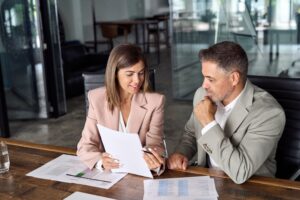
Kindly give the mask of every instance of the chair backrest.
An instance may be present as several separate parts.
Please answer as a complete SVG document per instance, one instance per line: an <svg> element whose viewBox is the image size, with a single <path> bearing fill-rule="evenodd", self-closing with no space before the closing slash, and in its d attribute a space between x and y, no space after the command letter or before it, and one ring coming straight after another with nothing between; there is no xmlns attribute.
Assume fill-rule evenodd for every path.
<svg viewBox="0 0 300 200"><path fill-rule="evenodd" d="M284 110L286 115L286 123L283 134L279 142L276 155L277 165L277 170L276 177L281 178L290 178L296 171L300 169L300 79L293 79L277 77L248 76L249 80L254 84L263 89L267 91L274 96L276 100L280 103Z"/></svg>
<svg viewBox="0 0 300 200"><path fill-rule="evenodd" d="M62 51L62 58L64 62L72 62L73 60L86 54L86 50L84 45L79 42L81 41L73 40L75 41L64 42L61 47Z"/></svg>
<svg viewBox="0 0 300 200"><path fill-rule="evenodd" d="M103 73L83 73L82 75L84 79L84 84L85 98L86 112L87 114L89 104L88 101L88 91L92 89L94 89L98 87L104 86L105 80L105 74Z"/></svg>
<svg viewBox="0 0 300 200"><path fill-rule="evenodd" d="M89 90L94 89L98 87L104 86L105 80L105 74L103 73L83 73L82 75L84 79L85 100L86 110L86 114L88 110L88 97L87 95ZM150 69L149 71L149 75L150 85L153 91L155 91L155 69Z"/></svg>

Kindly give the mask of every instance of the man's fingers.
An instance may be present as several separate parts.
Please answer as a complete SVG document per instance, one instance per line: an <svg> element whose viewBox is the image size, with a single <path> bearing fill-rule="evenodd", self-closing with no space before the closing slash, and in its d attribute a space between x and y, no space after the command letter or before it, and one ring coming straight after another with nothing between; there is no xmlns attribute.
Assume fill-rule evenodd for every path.
<svg viewBox="0 0 300 200"><path fill-rule="evenodd" d="M182 166L181 166L183 170L186 170L188 164L188 160L185 158L184 157L182 164Z"/></svg>
<svg viewBox="0 0 300 200"><path fill-rule="evenodd" d="M178 169L185 170L187 166L187 158L182 155L178 154L173 154L168 160L168 168L171 169Z"/></svg>

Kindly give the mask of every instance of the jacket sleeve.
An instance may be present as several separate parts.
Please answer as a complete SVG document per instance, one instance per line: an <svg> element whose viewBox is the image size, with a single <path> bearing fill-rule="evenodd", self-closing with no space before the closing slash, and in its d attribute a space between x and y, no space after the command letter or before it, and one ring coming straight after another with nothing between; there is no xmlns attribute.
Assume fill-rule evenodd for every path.
<svg viewBox="0 0 300 200"><path fill-rule="evenodd" d="M158 150L161 155L165 155L166 150L163 144L164 130L164 113L165 97L161 94L160 97L158 101L157 100L157 105L152 114L151 118L148 132L146 134L146 146L151 147L158 149ZM163 173L165 169L165 164L163 164L163 166L158 170L154 172L153 171L154 175L159 175Z"/></svg>
<svg viewBox="0 0 300 200"><path fill-rule="evenodd" d="M89 103L89 108L85 124L82 132L82 136L77 146L77 154L82 161L88 166L88 168L92 169L95 165L101 158L102 153L104 150L102 143L100 139L96 124L97 124L94 108L91 102L91 94L89 91L88 95Z"/></svg>
<svg viewBox="0 0 300 200"><path fill-rule="evenodd" d="M186 124L185 125L183 134L180 141L179 145L176 147L175 152L178 153L185 155L189 160L193 158L193 157L197 152L198 151L197 146L197 142L196 140L197 136L196 136L198 129L196 130L195 118L193 112L192 112L190 117ZM199 88L196 92L193 99L193 106L195 106L198 102L199 100L203 98L203 92L201 88Z"/></svg>
<svg viewBox="0 0 300 200"><path fill-rule="evenodd" d="M196 154L197 150L197 146L195 132L194 119L193 112L190 117L185 126L183 135L182 136L179 145L176 147L175 152L186 156L189 160Z"/></svg>
<svg viewBox="0 0 300 200"><path fill-rule="evenodd" d="M214 126L204 135L198 139L199 148L203 148L209 155L230 178L236 183L240 184L244 182L248 179L260 168L270 155L276 146L281 136L285 122L285 115L283 111L277 108L260 112L258 117L251 119L251 124L243 130L237 130L246 132L238 145L233 145L233 144L229 137L226 137L224 132L218 124Z"/></svg>

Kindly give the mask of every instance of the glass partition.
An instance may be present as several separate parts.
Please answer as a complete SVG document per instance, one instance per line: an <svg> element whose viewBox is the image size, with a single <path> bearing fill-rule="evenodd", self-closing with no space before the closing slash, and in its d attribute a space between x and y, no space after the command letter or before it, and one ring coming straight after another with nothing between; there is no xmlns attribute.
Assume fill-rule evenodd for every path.
<svg viewBox="0 0 300 200"><path fill-rule="evenodd" d="M0 58L4 81L5 94L9 119L15 119L46 118L48 117L44 75L43 50L41 43L41 38L39 18L37 10L38 6L36 0L0 0L1 9L0 28L1 33L0 44Z"/></svg>
<svg viewBox="0 0 300 200"><path fill-rule="evenodd" d="M170 16L171 20L172 40L172 64L173 96L177 99L192 99L194 92L202 84L201 66L198 57L199 50L207 47L218 42L227 40L239 43L246 50L249 60L249 67L248 74L254 75L296 77L300 77L300 58L299 33L298 28L300 19L300 0L292 0L288 1L284 0L211 0L170 0L171 13Z"/></svg>

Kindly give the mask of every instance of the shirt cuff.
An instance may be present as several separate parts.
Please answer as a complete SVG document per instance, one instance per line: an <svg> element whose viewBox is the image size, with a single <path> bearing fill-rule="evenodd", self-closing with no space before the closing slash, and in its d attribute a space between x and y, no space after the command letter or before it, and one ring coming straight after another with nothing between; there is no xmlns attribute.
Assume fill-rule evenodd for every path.
<svg viewBox="0 0 300 200"><path fill-rule="evenodd" d="M162 166L155 168L157 169L153 169L150 171L156 172L154 173L159 174L161 167Z"/></svg>
<svg viewBox="0 0 300 200"><path fill-rule="evenodd" d="M155 174L152 175L156 176L160 176L165 170L165 163L163 164L159 167L155 169L150 170Z"/></svg>
<svg viewBox="0 0 300 200"><path fill-rule="evenodd" d="M201 133L203 135L205 135L209 130L210 129L218 123L214 120L214 121L211 122L204 127L202 128Z"/></svg>
<svg viewBox="0 0 300 200"><path fill-rule="evenodd" d="M102 171L104 170L102 160L100 160L96 163L95 168Z"/></svg>

